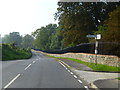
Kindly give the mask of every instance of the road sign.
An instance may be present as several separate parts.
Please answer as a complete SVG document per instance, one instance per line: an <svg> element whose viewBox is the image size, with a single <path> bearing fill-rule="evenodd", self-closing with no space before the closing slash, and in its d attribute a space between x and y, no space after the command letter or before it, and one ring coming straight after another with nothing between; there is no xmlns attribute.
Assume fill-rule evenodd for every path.
<svg viewBox="0 0 120 90"><path fill-rule="evenodd" d="M94 37L95 39L96 35L88 35L85 37Z"/></svg>
<svg viewBox="0 0 120 90"><path fill-rule="evenodd" d="M101 39L101 34L97 34L96 37L96 39Z"/></svg>
<svg viewBox="0 0 120 90"><path fill-rule="evenodd" d="M89 37L97 39L101 39L101 34L96 34L98 35L86 35L86 37Z"/></svg>

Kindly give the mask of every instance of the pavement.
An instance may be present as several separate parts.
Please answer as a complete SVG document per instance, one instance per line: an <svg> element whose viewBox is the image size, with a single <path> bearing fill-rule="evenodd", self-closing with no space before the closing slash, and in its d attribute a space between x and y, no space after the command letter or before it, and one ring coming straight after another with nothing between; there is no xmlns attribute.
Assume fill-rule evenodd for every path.
<svg viewBox="0 0 120 90"><path fill-rule="evenodd" d="M106 89L111 89L120 90L120 80L114 78L118 78L118 75L120 78L119 74L120 76L120 73L103 72L96 72L94 71L90 68L82 64L77 63L72 61L63 59L58 59L64 64L70 68L77 76L80 76L78 77L82 79L80 80L86 81L86 82L89 86L90 88L94 88L99 90Z"/></svg>

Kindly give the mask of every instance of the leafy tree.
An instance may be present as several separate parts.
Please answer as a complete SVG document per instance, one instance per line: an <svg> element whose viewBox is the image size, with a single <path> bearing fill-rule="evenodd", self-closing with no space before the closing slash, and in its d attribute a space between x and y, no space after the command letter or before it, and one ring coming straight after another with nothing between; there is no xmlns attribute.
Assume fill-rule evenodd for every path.
<svg viewBox="0 0 120 90"><path fill-rule="evenodd" d="M22 38L22 36L20 36L19 32L11 32L13 33L8 33L10 34L6 35L2 38L2 42L5 43L13 43L17 46L21 46Z"/></svg>
<svg viewBox="0 0 120 90"><path fill-rule="evenodd" d="M109 13L109 18L110 19L106 20L105 25L107 26L107 30L103 33L103 41L113 42L120 43L120 19L119 21L120 15L120 6L118 7L116 7L118 8L113 11Z"/></svg>
<svg viewBox="0 0 120 90"><path fill-rule="evenodd" d="M33 40L34 40L32 36L28 34L26 35L22 38L22 47L25 48L32 48L33 44Z"/></svg>
<svg viewBox="0 0 120 90"><path fill-rule="evenodd" d="M93 2L95 3L89 2L88 3L82 2L58 2L58 6L60 7L57 8L58 12L56 13L55 14L55 19L59 18L58 19L59 21L59 25L62 29L64 37L64 45L67 46L72 45L70 44L75 45L82 43L88 42L87 38L85 38L87 34L91 34L94 31L96 31L98 26L103 24L103 20L104 22L107 18L108 20L108 13L112 11L117 7L119 6L119 3L101 3Z"/></svg>
<svg viewBox="0 0 120 90"><path fill-rule="evenodd" d="M57 25L55 24L48 24L50 25L46 25L46 27L41 27L41 28L36 30L36 31L32 33L35 38L34 43L35 48L41 49L44 50L49 50L49 45L50 45L49 41L49 37L54 33L55 33L55 31L57 27Z"/></svg>
<svg viewBox="0 0 120 90"><path fill-rule="evenodd" d="M63 36L61 30L60 32L60 28L58 28L54 31L56 32L50 36L49 39L49 49L52 50L62 49L63 47Z"/></svg>

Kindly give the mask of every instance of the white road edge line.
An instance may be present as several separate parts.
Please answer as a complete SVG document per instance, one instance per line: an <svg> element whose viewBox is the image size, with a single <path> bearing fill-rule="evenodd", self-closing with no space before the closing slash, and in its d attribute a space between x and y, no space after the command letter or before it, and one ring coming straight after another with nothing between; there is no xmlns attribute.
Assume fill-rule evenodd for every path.
<svg viewBox="0 0 120 90"><path fill-rule="evenodd" d="M8 88L20 75L19 73L18 75L9 82L4 88Z"/></svg>
<svg viewBox="0 0 120 90"><path fill-rule="evenodd" d="M59 63L64 67L66 66L60 62Z"/></svg>
<svg viewBox="0 0 120 90"><path fill-rule="evenodd" d="M82 81L80 80L77 81L80 83L82 83Z"/></svg>
<svg viewBox="0 0 120 90"><path fill-rule="evenodd" d="M71 71L70 74L73 74Z"/></svg>
<svg viewBox="0 0 120 90"><path fill-rule="evenodd" d="M70 72L70 70L67 71Z"/></svg>
<svg viewBox="0 0 120 90"><path fill-rule="evenodd" d="M83 86L88 90L89 90L87 86Z"/></svg>
<svg viewBox="0 0 120 90"><path fill-rule="evenodd" d="M74 75L73 74L74 78L78 78L76 77L78 76Z"/></svg>
<svg viewBox="0 0 120 90"><path fill-rule="evenodd" d="M30 64L23 70L27 70L32 64Z"/></svg>

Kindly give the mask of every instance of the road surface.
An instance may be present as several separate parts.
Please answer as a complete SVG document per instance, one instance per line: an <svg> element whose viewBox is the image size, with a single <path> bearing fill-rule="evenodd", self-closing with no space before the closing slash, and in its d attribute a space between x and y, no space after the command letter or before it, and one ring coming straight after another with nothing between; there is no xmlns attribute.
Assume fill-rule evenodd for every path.
<svg viewBox="0 0 120 90"><path fill-rule="evenodd" d="M37 52L33 52L33 55L31 59L21 60L3 61L2 64L2 88L84 88L85 90L89 88L88 87L84 85L84 83L71 71L61 63L52 58L47 57L42 54Z"/></svg>

